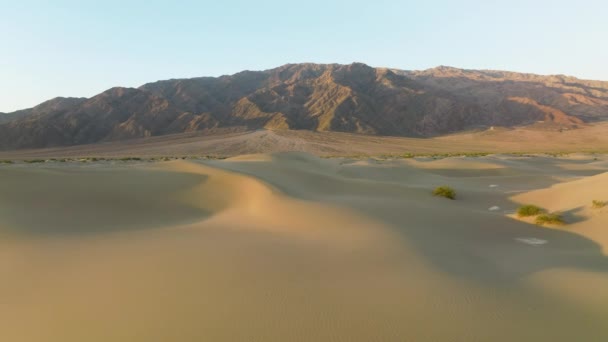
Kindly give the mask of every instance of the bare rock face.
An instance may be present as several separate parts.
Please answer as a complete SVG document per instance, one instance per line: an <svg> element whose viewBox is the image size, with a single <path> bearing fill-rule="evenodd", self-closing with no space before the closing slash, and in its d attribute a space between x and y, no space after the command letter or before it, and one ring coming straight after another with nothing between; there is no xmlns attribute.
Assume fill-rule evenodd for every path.
<svg viewBox="0 0 608 342"><path fill-rule="evenodd" d="M0 115L0 149L57 146L101 142L185 132L212 130L223 128L258 129L296 129L350 132L380 135L413 136L426 137L480 127L530 125L548 129L571 129L595 121L608 120L608 82L586 81L564 76L543 76L497 71L479 71L442 67L421 71L409 71L374 68L358 63L348 65L293 64L266 71L246 71L229 76L160 81L137 88L113 88L89 99L57 98L30 109Z"/></svg>
<svg viewBox="0 0 608 342"><path fill-rule="evenodd" d="M33 118L37 116L41 116L49 112L58 111L68 109L73 107L81 103L87 99L79 98L66 98L58 97L51 100L45 102L33 108L21 110L10 113L0 113L0 124L6 123L17 119L22 118L29 116Z"/></svg>

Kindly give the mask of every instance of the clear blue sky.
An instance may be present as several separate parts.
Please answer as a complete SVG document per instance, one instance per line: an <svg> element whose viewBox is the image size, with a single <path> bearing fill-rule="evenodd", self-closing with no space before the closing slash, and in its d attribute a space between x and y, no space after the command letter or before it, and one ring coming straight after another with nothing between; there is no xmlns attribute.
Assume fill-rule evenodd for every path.
<svg viewBox="0 0 608 342"><path fill-rule="evenodd" d="M363 1L262 1L227 0L205 1L132 1L0 0L0 111L6 112L29 107L56 96L91 96L113 86L134 86L161 79L231 74L245 69L258 70L296 62L340 63L361 62L374 66L408 69L422 69L442 65L470 68L500 69L545 74L568 74L583 78L608 80L608 0L564 1L560 0L496 1L491 0Z"/></svg>

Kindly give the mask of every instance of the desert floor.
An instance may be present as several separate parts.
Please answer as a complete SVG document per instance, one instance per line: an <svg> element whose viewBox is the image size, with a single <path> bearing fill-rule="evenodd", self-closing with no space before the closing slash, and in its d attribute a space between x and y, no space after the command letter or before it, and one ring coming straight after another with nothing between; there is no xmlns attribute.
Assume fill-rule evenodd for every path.
<svg viewBox="0 0 608 342"><path fill-rule="evenodd" d="M199 156L204 155L227 157L249 154L287 152L299 151L321 156L354 156L401 155L409 153L422 154L474 152L505 153L519 152L528 153L597 152L608 153L608 121L587 125L578 129L559 131L544 130L532 127L499 128L480 130L430 138L416 138L377 136L334 132L319 132L288 130L229 131L196 132L86 145L24 150L0 150L0 160L70 157L126 157Z"/></svg>
<svg viewBox="0 0 608 342"><path fill-rule="evenodd" d="M154 163L109 161L0 165L0 341L8 341L390 341L608 341L608 208L593 209L591 200L608 200L608 155L573 154L565 157L492 155L483 157L384 159L319 158L300 152L241 156L222 160L184 160ZM518 205L530 203L564 213L564 226L537 226L529 219L520 219L513 215ZM431 195L433 187L449 184L458 193L455 201Z"/></svg>

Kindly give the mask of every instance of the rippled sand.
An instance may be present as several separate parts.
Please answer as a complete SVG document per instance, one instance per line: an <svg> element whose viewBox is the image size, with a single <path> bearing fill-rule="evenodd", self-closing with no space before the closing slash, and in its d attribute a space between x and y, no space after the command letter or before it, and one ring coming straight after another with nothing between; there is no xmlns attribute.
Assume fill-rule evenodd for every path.
<svg viewBox="0 0 608 342"><path fill-rule="evenodd" d="M608 209L590 209L591 200L608 195L608 160L581 155L563 159L495 156L471 158L384 160L321 159L302 153L246 156L222 161L180 161L156 163L0 165L0 341L530 341L608 341L608 257ZM520 203L532 203L563 212L569 224L562 227L539 227L512 214ZM446 184L457 190L456 201L431 196L432 188Z"/></svg>

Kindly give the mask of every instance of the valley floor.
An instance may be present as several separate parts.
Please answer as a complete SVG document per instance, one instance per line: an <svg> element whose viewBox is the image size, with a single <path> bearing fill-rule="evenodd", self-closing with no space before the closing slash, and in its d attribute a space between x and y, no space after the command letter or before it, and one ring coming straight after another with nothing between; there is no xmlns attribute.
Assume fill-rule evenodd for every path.
<svg viewBox="0 0 608 342"><path fill-rule="evenodd" d="M246 154L299 151L321 156L365 156L421 154L468 153L537 153L608 152L608 122L602 122L563 132L539 129L532 127L500 128L428 138L414 138L379 136L333 132L321 132L286 130L230 131L196 132L104 143L40 149L0 151L0 160L51 158L108 157L140 157L195 156L230 157Z"/></svg>
<svg viewBox="0 0 608 342"><path fill-rule="evenodd" d="M608 156L576 154L565 157L523 157L496 155L481 157L385 159L319 158L302 152L238 156L222 160L183 160L151 163L106 161L0 165L0 341L401 341L608 341L608 208L591 208L591 200L608 200ZM513 214L519 205L528 203L564 213L565 226L538 226ZM447 184L457 193L454 201L431 195L432 189Z"/></svg>

